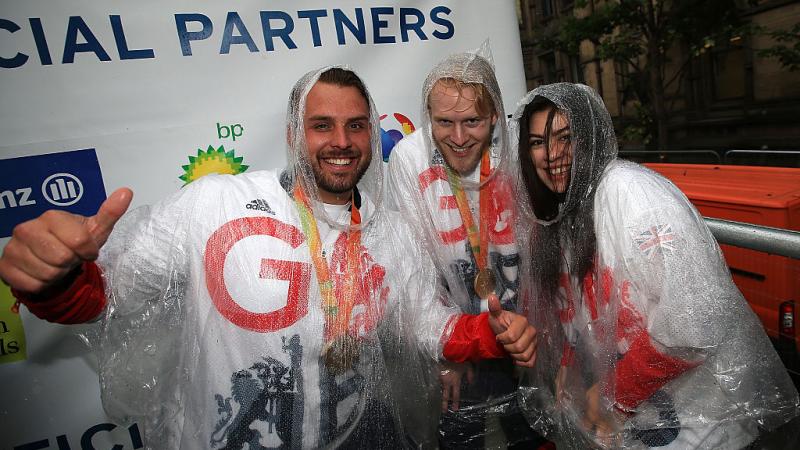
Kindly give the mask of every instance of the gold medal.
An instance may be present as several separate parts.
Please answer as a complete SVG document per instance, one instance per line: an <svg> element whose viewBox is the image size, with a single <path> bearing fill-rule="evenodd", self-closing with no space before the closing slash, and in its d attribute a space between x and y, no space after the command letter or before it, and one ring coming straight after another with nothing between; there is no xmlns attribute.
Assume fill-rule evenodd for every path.
<svg viewBox="0 0 800 450"><path fill-rule="evenodd" d="M360 356L360 345L357 339L350 334L344 334L325 344L321 355L329 373L333 375L340 375L353 368Z"/></svg>
<svg viewBox="0 0 800 450"><path fill-rule="evenodd" d="M347 267L345 279L334 280L331 274L331 270L325 257L319 232L309 201L300 185L296 184L293 192L295 204L299 214L303 232L308 239L308 244L317 278L321 297L321 307L325 320L325 336L334 335L342 330L341 326L349 323L353 307L355 303L361 274L359 251L360 247L361 231L357 229L347 233L347 249L346 253ZM325 343L320 356L330 374L336 376L353 369L360 356L360 343L356 337L344 333ZM361 216L356 203L357 191L354 189L351 195L350 225L361 225ZM345 289L341 299L337 297L335 288L338 283L344 283Z"/></svg>
<svg viewBox="0 0 800 450"><path fill-rule="evenodd" d="M474 289L479 298L483 299L487 299L489 295L495 293L496 285L495 277L493 271L489 268L484 268L479 271L474 281Z"/></svg>

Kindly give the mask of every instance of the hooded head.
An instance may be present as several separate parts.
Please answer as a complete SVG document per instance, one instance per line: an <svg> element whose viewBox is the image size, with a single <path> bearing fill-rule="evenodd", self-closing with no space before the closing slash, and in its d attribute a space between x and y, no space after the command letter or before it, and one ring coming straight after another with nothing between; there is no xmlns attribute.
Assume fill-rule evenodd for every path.
<svg viewBox="0 0 800 450"><path fill-rule="evenodd" d="M478 54L489 50L481 50L477 53L462 53L451 55L434 67L423 84L421 117L423 118L426 144L432 161L440 155L449 167L462 177L469 175L479 166L483 154L489 150L494 160L492 166L493 170L504 165L508 159L507 130L501 94L493 67L488 58ZM477 188L465 179L462 184L466 188Z"/></svg>
<svg viewBox="0 0 800 450"><path fill-rule="evenodd" d="M512 145L518 152L522 179L532 207L529 211L537 221L545 225L555 223L574 213L577 208L592 196L605 167L617 154L617 144L610 116L602 100L596 92L586 85L567 83L558 83L538 87L524 97L512 118Z"/></svg>
<svg viewBox="0 0 800 450"><path fill-rule="evenodd" d="M596 248L596 237L594 231L594 194L605 168L617 156L617 145L611 118L601 98L588 86L569 83L559 83L538 87L524 96L512 118L511 125L512 146L518 151L519 163L520 189L528 202L522 201L518 237L530 241L521 247L530 261L531 277L540 295L551 296L557 291L563 256L568 259L567 265L581 280L592 265Z"/></svg>
<svg viewBox="0 0 800 450"><path fill-rule="evenodd" d="M379 120L374 104L362 80L349 69L334 66L324 68L307 73L296 83L290 95L287 111L287 129L289 190L299 183L309 200L315 217L335 226L335 222L328 218L322 203L343 204L350 201L356 187L359 194L368 196L373 205L381 202L383 183ZM370 217L363 217L362 226L369 222Z"/></svg>

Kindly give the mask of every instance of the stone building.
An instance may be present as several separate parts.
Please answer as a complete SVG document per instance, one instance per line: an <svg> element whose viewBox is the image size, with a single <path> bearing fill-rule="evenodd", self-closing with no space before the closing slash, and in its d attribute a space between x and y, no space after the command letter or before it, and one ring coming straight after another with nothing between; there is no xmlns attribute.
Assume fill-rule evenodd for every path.
<svg viewBox="0 0 800 450"><path fill-rule="evenodd" d="M770 47L772 38L762 35L735 37L728 42L717 43L691 59L684 78L678 87L667 92L667 99L671 104L668 125L668 150L707 149L721 154L730 149L800 150L800 70L790 71L775 59L759 57L756 50ZM637 103L622 81L627 66L597 58L594 45L588 41L582 41L578 54L573 56L540 46L537 35L557 31L561 20L570 15L581 17L591 14L607 0L587 0L581 8L572 0L518 0L519 21L527 83L529 89L544 83L560 81L583 82L593 87L602 95L617 126L623 149L634 150L643 148L643 142L623 131L636 121ZM740 17L767 30L788 30L800 21L800 2L781 0L744 0L738 3ZM675 52L686 51L684 47L671 49Z"/></svg>

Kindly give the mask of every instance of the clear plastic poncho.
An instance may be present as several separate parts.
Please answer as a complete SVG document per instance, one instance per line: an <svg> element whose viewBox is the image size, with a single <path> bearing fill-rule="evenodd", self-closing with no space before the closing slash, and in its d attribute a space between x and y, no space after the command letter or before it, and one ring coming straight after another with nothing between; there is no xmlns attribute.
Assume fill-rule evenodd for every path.
<svg viewBox="0 0 800 450"><path fill-rule="evenodd" d="M475 284L480 268L468 234L468 220L458 205L458 186L450 177L455 177L468 203L474 227L480 230L479 240L486 255L484 265L494 274L495 290L504 309L515 311L519 308L517 298L519 257L514 239L513 226L517 200L513 190L513 179L509 172L510 158L506 120L501 93L486 45L477 51L451 55L436 65L425 79L421 94L421 127L397 143L389 159L387 193L390 204L410 222L418 240L433 256L439 276L450 294L449 299L465 313L476 314L486 310L486 300L476 293ZM518 383L512 361L506 360L442 366L443 379L432 386L434 390L449 389L448 383L458 383L457 379L445 380L455 371L460 372L460 410L445 412L439 427L439 441L442 445L480 447L486 444L486 435L501 433L506 435L498 440L512 444L537 439L516 407L515 391ZM481 161L471 173L459 173L451 168L435 142L429 100L433 87L442 80L482 85L491 102L496 117L488 150L489 171L481 174Z"/></svg>
<svg viewBox="0 0 800 450"><path fill-rule="evenodd" d="M542 184L520 175L520 185L527 193L516 230L522 255L521 294L530 301L529 317L539 332L537 364L522 391L533 422L561 447L581 449L585 448L736 449L748 445L764 430L771 430L798 415L798 394L758 320L734 284L718 246L699 213L672 183L642 166L616 159L617 147L611 119L600 97L588 86L564 83L538 87L523 98L511 121L512 145L520 148L521 173L525 171L525 154L548 137L532 127L526 105L548 99L567 120L572 159L568 188L560 196L542 190ZM554 137L560 127L553 118L550 129ZM549 153L551 161L564 161ZM557 207L546 208L555 199Z"/></svg>
<svg viewBox="0 0 800 450"><path fill-rule="evenodd" d="M306 96L325 68L307 74L295 85L288 112L289 166L283 171L259 171L238 175L207 175L157 204L132 210L119 222L98 260L103 270L109 303L100 331L100 373L104 408L114 419L140 421L148 448L396 448L407 436L398 413L396 385L385 381L402 366L411 380L439 358L457 312L442 305L430 260L413 241L402 219L380 208L381 159L378 120L372 100L368 99L372 159L354 197L354 205L334 206L321 204L303 135ZM316 247L330 268L327 286L338 301L336 308L325 308L321 276L310 253ZM318 228L319 247L305 230L295 194L297 185L306 190L311 219ZM328 328L334 317L341 317L346 329ZM353 222L353 207L361 214L360 226ZM351 247L352 232L361 234Z"/></svg>

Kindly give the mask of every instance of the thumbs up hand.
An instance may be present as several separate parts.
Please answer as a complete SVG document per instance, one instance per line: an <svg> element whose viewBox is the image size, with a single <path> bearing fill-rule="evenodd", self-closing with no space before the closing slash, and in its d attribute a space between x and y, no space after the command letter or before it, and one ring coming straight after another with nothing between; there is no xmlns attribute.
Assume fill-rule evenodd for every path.
<svg viewBox="0 0 800 450"><path fill-rule="evenodd" d="M37 294L57 284L70 274L76 267L84 262L96 259L116 223L129 207L133 194L129 188L122 188L117 190L103 202L96 215L89 217L82 216L59 210L47 211L37 218L20 224L15 227L11 239L6 246L0 259L0 279L13 288L19 291L32 294Z"/></svg>
<svg viewBox="0 0 800 450"><path fill-rule="evenodd" d="M488 298L489 314L489 325L495 334L498 341L515 361L516 366L534 367L536 356L537 334L536 329L530 325L525 317L514 312L502 310L498 296L492 293Z"/></svg>

